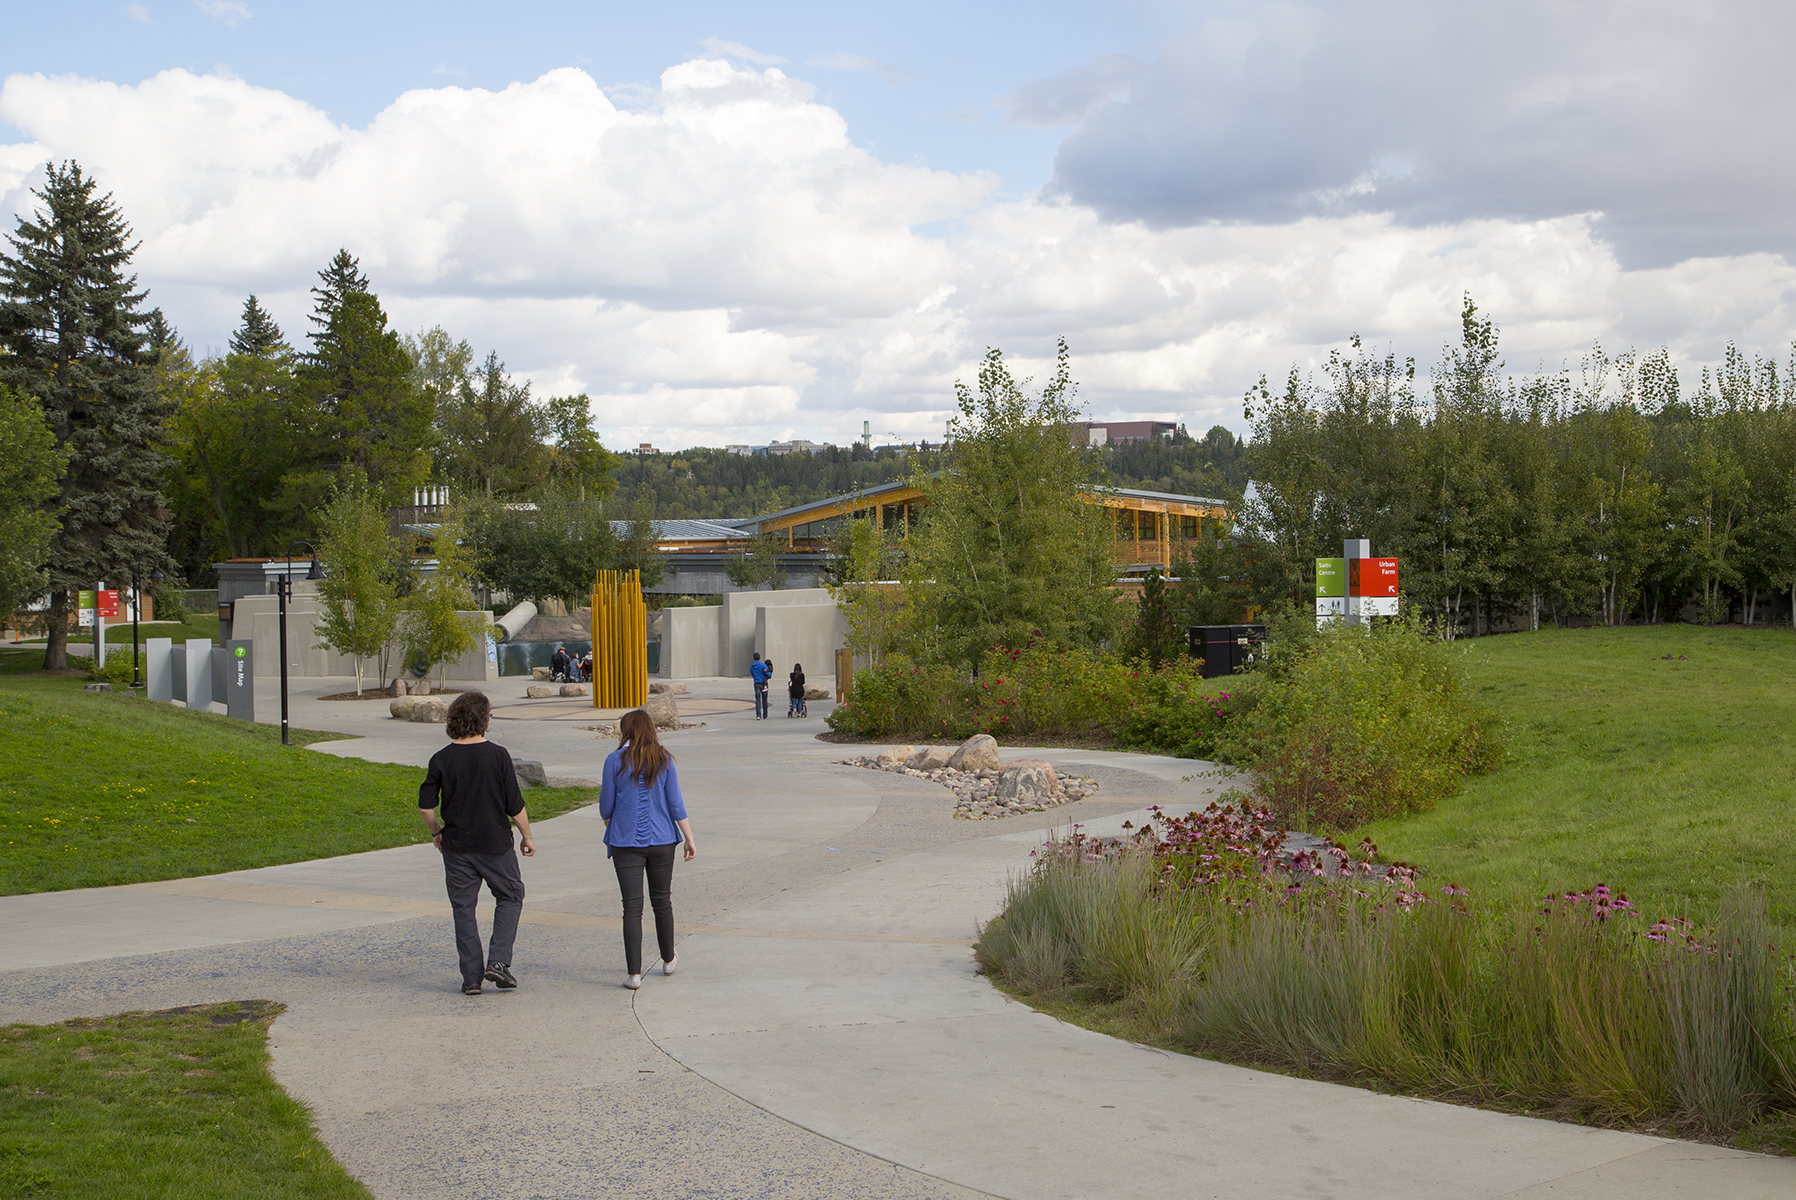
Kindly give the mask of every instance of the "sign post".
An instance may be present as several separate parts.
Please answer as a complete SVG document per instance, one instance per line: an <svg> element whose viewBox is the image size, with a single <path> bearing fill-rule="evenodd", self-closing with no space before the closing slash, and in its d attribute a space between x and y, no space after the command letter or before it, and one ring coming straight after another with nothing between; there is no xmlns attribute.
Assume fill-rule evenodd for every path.
<svg viewBox="0 0 1796 1200"><path fill-rule="evenodd" d="M1371 555L1369 539L1347 539L1343 545L1343 558L1316 559L1316 605L1317 629L1323 629L1329 621L1343 618L1352 626L1366 626L1370 617L1399 615L1399 564L1396 558L1376 558Z"/></svg>

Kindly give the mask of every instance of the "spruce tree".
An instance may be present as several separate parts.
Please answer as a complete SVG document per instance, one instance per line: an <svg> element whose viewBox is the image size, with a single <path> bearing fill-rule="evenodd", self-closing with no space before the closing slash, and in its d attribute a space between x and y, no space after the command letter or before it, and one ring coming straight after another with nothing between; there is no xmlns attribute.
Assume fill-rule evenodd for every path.
<svg viewBox="0 0 1796 1200"><path fill-rule="evenodd" d="M354 294L369 294L370 280L360 272L359 261L344 248L340 249L326 268L319 272L320 285L310 289L316 301L310 321L318 327L309 335L314 344L313 356L315 360L330 356L338 336L333 327L347 297Z"/></svg>
<svg viewBox="0 0 1796 1200"><path fill-rule="evenodd" d="M270 357L286 345L284 336L278 325L260 305L256 296L251 293L244 304L240 328L229 338L230 353L260 358Z"/></svg>
<svg viewBox="0 0 1796 1200"><path fill-rule="evenodd" d="M110 195L95 196L97 184L72 161L48 170L45 188L33 193L42 204L8 238L14 254L0 253L0 380L37 398L59 447L69 458L59 491L46 506L62 520L48 552L49 636L45 669L66 668L67 619L74 591L100 581L125 582L166 562L167 517L160 482L168 461L158 448L172 405L154 386L154 352L146 335L151 318L139 309L145 296L127 270L135 249L128 226Z"/></svg>

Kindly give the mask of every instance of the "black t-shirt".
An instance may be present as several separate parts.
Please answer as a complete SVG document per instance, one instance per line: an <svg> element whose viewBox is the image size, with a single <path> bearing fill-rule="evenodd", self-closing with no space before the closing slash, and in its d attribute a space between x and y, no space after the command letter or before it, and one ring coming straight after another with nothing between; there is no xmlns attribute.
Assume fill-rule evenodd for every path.
<svg viewBox="0 0 1796 1200"><path fill-rule="evenodd" d="M419 809L442 808L441 817L444 826L443 849L464 853L497 854L514 849L509 818L525 808L510 753L498 743L488 742L446 745L431 758L419 795Z"/></svg>
<svg viewBox="0 0 1796 1200"><path fill-rule="evenodd" d="M789 674L789 682L788 693L791 698L802 698L805 690L805 677L802 672L795 671Z"/></svg>

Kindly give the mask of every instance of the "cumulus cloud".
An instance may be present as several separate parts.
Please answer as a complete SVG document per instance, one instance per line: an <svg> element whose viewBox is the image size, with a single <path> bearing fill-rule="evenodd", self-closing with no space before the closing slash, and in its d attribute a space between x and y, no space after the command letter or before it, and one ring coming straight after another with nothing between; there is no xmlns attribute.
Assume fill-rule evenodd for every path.
<svg viewBox="0 0 1796 1200"><path fill-rule="evenodd" d="M1690 257L1796 250L1796 212L1785 201L1796 181L1796 164L1781 148L1796 111L1783 51L1796 31L1796 9L1770 0L1698 6L1671 0L1525 0L1503 5L1444 5L1423 0L1323 1L1310 6L1258 3L1236 17L1213 19L1120 79L1115 58L1021 90L1020 114L1070 112L1102 86L1127 99L1103 98L1059 150L1053 192L1116 218L1176 226L1209 221L1276 222L1357 212L1387 212L1415 226L1491 217L1530 221L1590 212L1628 266L1666 265Z"/></svg>
<svg viewBox="0 0 1796 1200"><path fill-rule="evenodd" d="M1127 96L1134 76L1141 64L1131 55L1106 54L1067 72L1025 84L1003 100L1011 121L1023 124L1053 126L1077 122L1099 103Z"/></svg>
<svg viewBox="0 0 1796 1200"><path fill-rule="evenodd" d="M1056 335L1070 338L1085 403L1099 416L1140 415L1240 426L1239 396L1258 375L1317 360L1353 331L1426 359L1454 332L1460 295L1469 290L1503 325L1508 361L1524 370L1571 361L1597 336L1612 345L1667 343L1686 358L1713 359L1727 336L1771 352L1789 344L1796 274L1779 254L1715 255L1648 270L1626 271L1592 215L1414 217L1354 207L1272 221L1157 222L1113 219L1096 207L1058 199L996 200L996 178L883 162L854 144L842 117L781 71L704 58L670 68L639 106L621 110L585 72L566 68L498 91L445 87L406 92L365 127L347 127L294 97L232 78L169 70L137 85L15 74L0 87L0 120L31 140L0 147L0 211L26 211L46 160L77 159L114 193L141 239L140 278L193 345L222 349L246 292L255 291L294 335L303 332L313 274L342 245L358 255L399 327L439 325L499 354L543 394L585 390L611 444L712 445L791 433L846 442L865 421L905 438L939 435L957 377L970 378L986 345L1002 346L1024 373L1048 374Z"/></svg>

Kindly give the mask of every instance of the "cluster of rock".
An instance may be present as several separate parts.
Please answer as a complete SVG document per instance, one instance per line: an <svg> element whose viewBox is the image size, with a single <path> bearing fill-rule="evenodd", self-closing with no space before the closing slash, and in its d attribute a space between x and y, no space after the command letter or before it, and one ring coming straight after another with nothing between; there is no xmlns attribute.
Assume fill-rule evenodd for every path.
<svg viewBox="0 0 1796 1200"><path fill-rule="evenodd" d="M536 699L552 697L558 695L564 697L585 696L589 694L587 686L583 684L566 683L558 685L535 685L527 687L524 698Z"/></svg>
<svg viewBox="0 0 1796 1200"><path fill-rule="evenodd" d="M957 819L986 820L1045 810L1088 797L1098 791L1098 783L1090 777L1061 777L1045 759L1017 759L1006 765L1001 761L996 741L988 735L976 735L954 749L938 746L894 748L873 756L840 760L842 764L930 779L953 791L957 801L954 815Z"/></svg>
<svg viewBox="0 0 1796 1200"><path fill-rule="evenodd" d="M391 700L389 707L390 715L395 719L424 723L445 723L450 703L449 699L423 696L403 695Z"/></svg>
<svg viewBox="0 0 1796 1200"><path fill-rule="evenodd" d="M687 694L687 683L661 681L649 683L648 691L651 695L660 694Z"/></svg>
<svg viewBox="0 0 1796 1200"><path fill-rule="evenodd" d="M396 677L385 690L388 695L395 698L409 695L414 696L429 696L434 690L428 677L409 681L401 677Z"/></svg>

